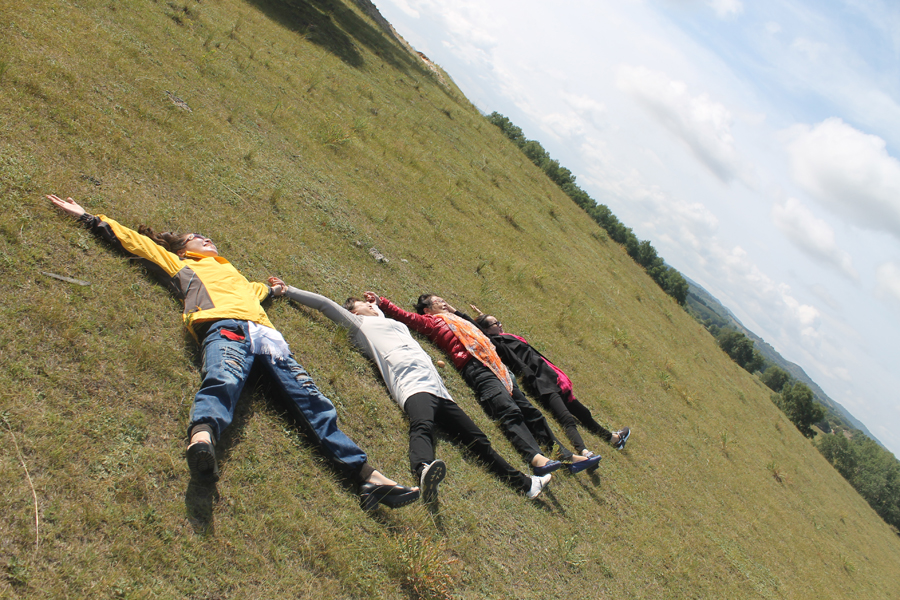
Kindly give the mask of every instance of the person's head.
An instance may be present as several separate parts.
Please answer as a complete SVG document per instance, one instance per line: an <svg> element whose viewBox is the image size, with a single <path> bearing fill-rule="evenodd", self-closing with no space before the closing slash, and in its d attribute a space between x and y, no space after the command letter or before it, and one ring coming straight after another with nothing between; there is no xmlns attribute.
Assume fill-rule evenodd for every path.
<svg viewBox="0 0 900 600"><path fill-rule="evenodd" d="M348 311L356 315L365 316L382 316L382 315L373 304L354 297L349 297L344 304L344 308Z"/></svg>
<svg viewBox="0 0 900 600"><path fill-rule="evenodd" d="M491 315L483 314L474 319L476 324L485 334L494 335L504 333L502 323L495 317Z"/></svg>
<svg viewBox="0 0 900 600"><path fill-rule="evenodd" d="M138 228L139 233L148 237L156 243L171 252L183 258L186 252L190 252L194 254L206 257L211 257L218 256L217 247L211 239L198 233L178 234L167 232L158 233L154 232L152 228L143 225Z"/></svg>
<svg viewBox="0 0 900 600"><path fill-rule="evenodd" d="M422 294L419 298L415 306L417 314L426 314L431 315L445 313L449 312L447 305L443 298L433 294Z"/></svg>

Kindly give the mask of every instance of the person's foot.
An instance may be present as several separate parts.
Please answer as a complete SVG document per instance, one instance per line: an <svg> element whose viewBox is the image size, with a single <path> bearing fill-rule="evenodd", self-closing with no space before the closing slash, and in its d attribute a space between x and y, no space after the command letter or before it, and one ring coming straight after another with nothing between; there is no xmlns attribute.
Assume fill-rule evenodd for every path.
<svg viewBox="0 0 900 600"><path fill-rule="evenodd" d="M442 460L438 459L423 467L420 477L420 486L422 501L431 504L437 500L437 496L439 484L446 477L446 465Z"/></svg>
<svg viewBox="0 0 900 600"><path fill-rule="evenodd" d="M596 455L591 451L587 449L583 449L580 455L586 458L590 458Z"/></svg>
<svg viewBox="0 0 900 600"><path fill-rule="evenodd" d="M531 476L531 489L526 494L527 499L536 499L549 484L552 477L551 473L541 476Z"/></svg>
<svg viewBox="0 0 900 600"><path fill-rule="evenodd" d="M219 473L214 446L211 441L198 441L193 443L187 448L186 457L191 477L201 483L216 483L219 479Z"/></svg>
<svg viewBox="0 0 900 600"><path fill-rule="evenodd" d="M540 477L548 474L562 467L563 463L559 461L553 460L548 460L547 462L540 466L533 467L533 471L534 475Z"/></svg>
<svg viewBox="0 0 900 600"><path fill-rule="evenodd" d="M613 438L610 443L617 450L621 450L624 448L627 441L630 436L630 430L628 427L624 427L618 431L613 434Z"/></svg>
<svg viewBox="0 0 900 600"><path fill-rule="evenodd" d="M380 503L392 508L398 508L409 504L416 501L419 497L420 493L418 488L411 488L399 485L379 484L366 482L360 485L360 504L362 509L368 511L373 509Z"/></svg>

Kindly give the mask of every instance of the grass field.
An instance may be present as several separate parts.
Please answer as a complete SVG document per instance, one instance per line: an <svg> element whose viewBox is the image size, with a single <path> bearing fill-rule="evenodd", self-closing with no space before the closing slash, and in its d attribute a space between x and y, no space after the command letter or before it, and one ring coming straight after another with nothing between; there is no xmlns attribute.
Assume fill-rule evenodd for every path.
<svg viewBox="0 0 900 600"><path fill-rule="evenodd" d="M351 2L298 1L39 0L0 5L0 267L5 336L0 359L0 598L805 598L900 598L900 540L771 403L767 389L719 350L710 335L657 287L642 270L467 101L445 73L441 77L387 36ZM92 213L109 215L126 225L204 232L249 279L273 275L338 300L373 288L407 308L424 290L440 294L460 309L472 303L495 315L566 369L579 396L602 422L634 430L626 451L617 453L588 433L585 441L605 458L596 474L559 475L539 502L529 502L494 478L463 449L443 440L437 449L449 468L438 506L360 512L352 486L337 476L284 415L262 381L248 387L233 425L220 444L222 479L213 489L189 484L183 438L200 368L196 345L180 324L181 305L140 267L111 251L49 207L45 193L74 196ZM326 318L278 299L265 306L303 364L338 408L343 428L367 451L376 467L409 485L406 422L370 364ZM446 368L447 386L513 465L526 467L455 371ZM66 283L43 273L72 277L90 285ZM389 262L375 262L369 249L381 251Z"/></svg>

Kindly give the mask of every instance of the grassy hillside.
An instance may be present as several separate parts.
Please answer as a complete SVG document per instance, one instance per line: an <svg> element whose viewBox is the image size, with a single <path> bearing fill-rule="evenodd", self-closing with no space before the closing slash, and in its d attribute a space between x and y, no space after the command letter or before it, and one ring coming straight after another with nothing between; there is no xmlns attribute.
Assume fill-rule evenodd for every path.
<svg viewBox="0 0 900 600"><path fill-rule="evenodd" d="M0 6L0 261L4 337L0 360L0 597L11 598L741 598L900 598L900 540L770 402L768 390L724 355L701 325L692 320L453 87L388 38L350 3L259 0L152 1L39 0ZM515 494L449 441L438 445L449 470L436 511L420 506L363 514L352 491L284 418L262 382L247 389L232 428L221 442L223 478L214 489L189 486L182 439L200 370L196 347L180 326L180 304L135 264L115 254L48 207L43 193L68 195L127 224L203 232L251 279L273 274L337 299L372 288L407 306L426 289L463 308L470 302L495 314L566 368L580 397L606 423L634 428L627 450L615 454L588 433L589 446L605 455L598 473L555 477L549 492L534 504ZM377 467L408 484L405 421L370 365L329 321L284 300L266 307L299 358L338 407L343 428L364 447ZM450 390L514 464L524 466L455 371L444 369ZM85 287L45 276L46 271L90 283ZM379 264L368 253L374 246L390 260Z"/></svg>

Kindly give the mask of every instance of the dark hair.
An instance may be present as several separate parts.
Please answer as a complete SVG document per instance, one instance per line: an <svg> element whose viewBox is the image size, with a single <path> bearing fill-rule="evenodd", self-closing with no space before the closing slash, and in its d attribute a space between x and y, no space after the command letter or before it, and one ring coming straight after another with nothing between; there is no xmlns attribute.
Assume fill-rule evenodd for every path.
<svg viewBox="0 0 900 600"><path fill-rule="evenodd" d="M345 302L343 306L346 311L352 312L355 308L357 303L364 302L358 298L354 297L348 297Z"/></svg>
<svg viewBox="0 0 900 600"><path fill-rule="evenodd" d="M419 315L424 314L424 309L432 307L432 299L437 295L429 293L427 293L419 296L418 300L415 306L416 311Z"/></svg>
<svg viewBox="0 0 900 600"><path fill-rule="evenodd" d="M191 234L177 234L169 232L156 233L150 226L140 225L137 231L144 236L148 237L156 243L172 253L176 253L184 248Z"/></svg>
<svg viewBox="0 0 900 600"><path fill-rule="evenodd" d="M493 323L489 326L485 325L486 318L491 315L486 314L482 314L475 318L475 323L483 332L487 329L494 325Z"/></svg>

